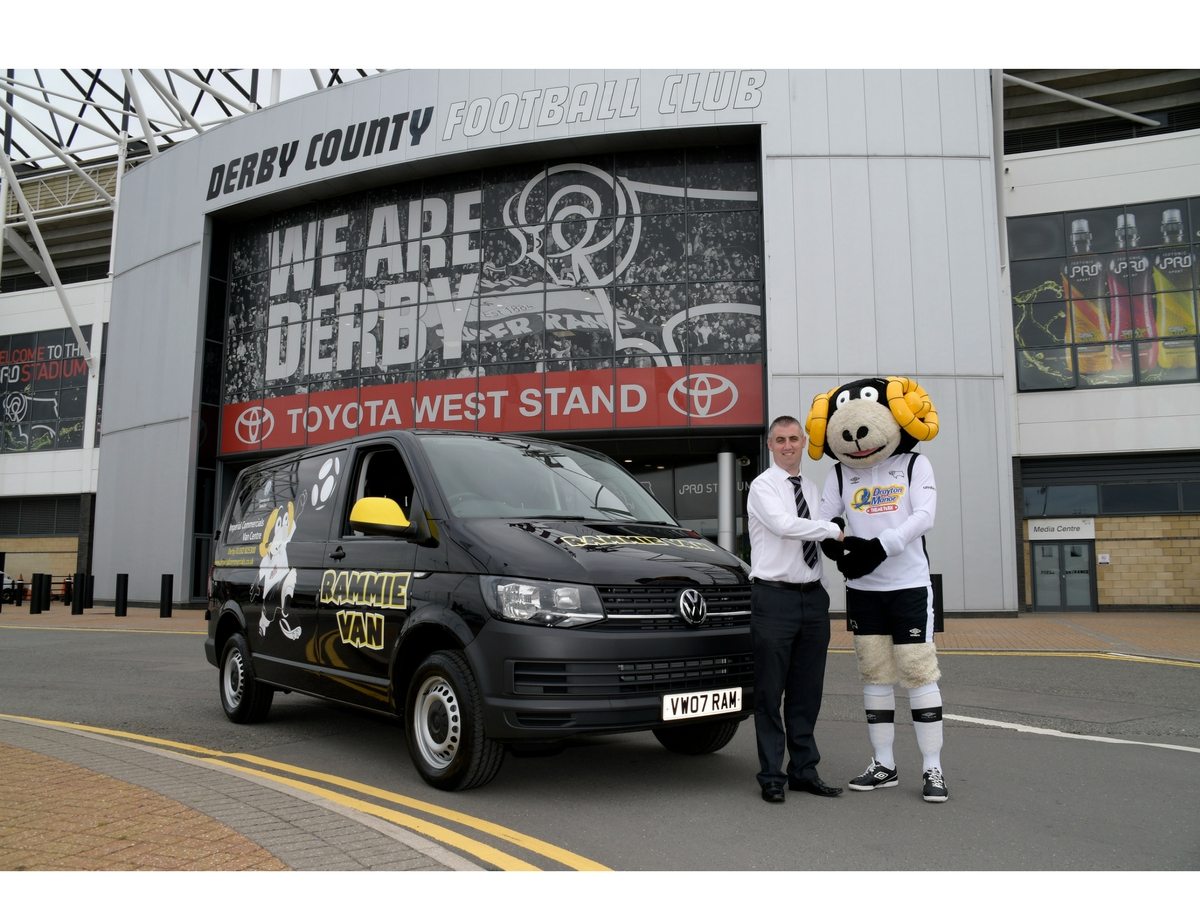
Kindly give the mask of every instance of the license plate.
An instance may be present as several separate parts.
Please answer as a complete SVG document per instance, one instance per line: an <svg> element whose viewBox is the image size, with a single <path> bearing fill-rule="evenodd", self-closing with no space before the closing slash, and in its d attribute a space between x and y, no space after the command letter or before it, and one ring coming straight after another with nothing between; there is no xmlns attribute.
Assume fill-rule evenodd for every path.
<svg viewBox="0 0 1200 900"><path fill-rule="evenodd" d="M662 699L662 717L664 721L696 718L740 711L742 707L742 687L729 688L686 693L664 695Z"/></svg>

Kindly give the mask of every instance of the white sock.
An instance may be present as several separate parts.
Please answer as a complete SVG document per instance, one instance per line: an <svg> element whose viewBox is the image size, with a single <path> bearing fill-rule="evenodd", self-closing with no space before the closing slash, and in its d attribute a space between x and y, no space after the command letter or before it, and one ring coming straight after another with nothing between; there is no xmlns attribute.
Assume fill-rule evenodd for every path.
<svg viewBox="0 0 1200 900"><path fill-rule="evenodd" d="M868 737L873 749L873 755L876 762L890 769L896 768L893 749L895 732L894 725L895 698L893 685L882 685L868 684L863 687L864 707L868 723Z"/></svg>
<svg viewBox="0 0 1200 900"><path fill-rule="evenodd" d="M937 681L908 691L917 742L923 756L923 770L934 768L941 769L940 753L943 743L942 700Z"/></svg>

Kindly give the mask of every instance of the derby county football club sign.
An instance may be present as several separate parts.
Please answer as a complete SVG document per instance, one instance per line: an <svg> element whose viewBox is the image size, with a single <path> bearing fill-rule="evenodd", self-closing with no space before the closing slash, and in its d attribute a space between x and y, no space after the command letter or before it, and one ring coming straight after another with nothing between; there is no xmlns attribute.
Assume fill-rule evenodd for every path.
<svg viewBox="0 0 1200 900"><path fill-rule="evenodd" d="M233 236L223 393L222 452L231 453L315 444L385 429L423 427L492 431L605 431L614 429L753 426L762 425L762 239L757 147L729 147L620 154L488 170L419 181L320 203L246 224Z"/></svg>

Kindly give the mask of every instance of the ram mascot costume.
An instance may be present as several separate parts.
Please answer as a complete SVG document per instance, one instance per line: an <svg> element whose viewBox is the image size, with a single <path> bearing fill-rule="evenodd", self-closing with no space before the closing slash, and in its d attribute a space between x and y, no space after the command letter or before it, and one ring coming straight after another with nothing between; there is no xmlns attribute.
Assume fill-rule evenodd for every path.
<svg viewBox="0 0 1200 900"><path fill-rule="evenodd" d="M845 534L845 542L823 541L822 549L846 578L847 613L864 690L864 705L873 757L866 771L849 781L850 789L864 792L899 785L894 749L895 683L907 689L918 744L923 756L923 800L942 803L949 797L941 767L942 707L934 632L933 593L923 535L935 524L936 485L929 459L913 451L916 443L933 439L938 433L937 412L925 391L912 379L897 377L854 380L815 398L806 422L810 457L817 460L825 453L836 461L825 481L818 518L838 522Z"/></svg>

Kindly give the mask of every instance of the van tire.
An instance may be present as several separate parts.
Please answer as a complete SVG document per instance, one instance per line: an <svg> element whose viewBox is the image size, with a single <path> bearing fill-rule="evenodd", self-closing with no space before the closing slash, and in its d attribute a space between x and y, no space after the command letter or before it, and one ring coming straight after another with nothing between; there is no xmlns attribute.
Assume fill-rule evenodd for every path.
<svg viewBox="0 0 1200 900"><path fill-rule="evenodd" d="M431 654L418 666L409 683L405 706L405 737L412 760L422 778L433 787L450 791L465 790L481 786L492 780L499 770L504 758L504 746L484 735L481 699L476 681L463 654L456 651L439 651Z"/></svg>
<svg viewBox="0 0 1200 900"><path fill-rule="evenodd" d="M273 700L274 690L256 679L247 642L241 633L234 633L224 646L219 674L219 693L224 712L231 721L240 724L250 724L263 721L268 715Z"/></svg>
<svg viewBox="0 0 1200 900"><path fill-rule="evenodd" d="M653 734L662 746L673 752L688 755L702 755L718 751L727 745L735 735L742 720L723 720L714 722L706 722L654 729Z"/></svg>

